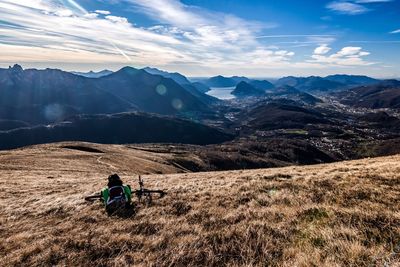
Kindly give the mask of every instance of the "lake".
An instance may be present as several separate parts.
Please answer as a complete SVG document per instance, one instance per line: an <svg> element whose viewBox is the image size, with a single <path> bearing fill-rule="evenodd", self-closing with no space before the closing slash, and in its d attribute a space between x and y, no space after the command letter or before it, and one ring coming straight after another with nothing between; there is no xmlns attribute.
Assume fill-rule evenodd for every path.
<svg viewBox="0 0 400 267"><path fill-rule="evenodd" d="M235 96L230 93L236 88L234 87L210 87L211 90L206 93L209 95L215 97L222 100L226 100L235 98Z"/></svg>

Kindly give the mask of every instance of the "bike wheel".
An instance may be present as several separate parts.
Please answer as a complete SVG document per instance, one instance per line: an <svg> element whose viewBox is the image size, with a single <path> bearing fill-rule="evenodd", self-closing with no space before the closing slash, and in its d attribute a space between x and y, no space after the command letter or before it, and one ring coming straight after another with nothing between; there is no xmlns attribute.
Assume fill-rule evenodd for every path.
<svg viewBox="0 0 400 267"><path fill-rule="evenodd" d="M144 197L143 202L146 206L150 206L152 203L152 195L149 193L147 193Z"/></svg>

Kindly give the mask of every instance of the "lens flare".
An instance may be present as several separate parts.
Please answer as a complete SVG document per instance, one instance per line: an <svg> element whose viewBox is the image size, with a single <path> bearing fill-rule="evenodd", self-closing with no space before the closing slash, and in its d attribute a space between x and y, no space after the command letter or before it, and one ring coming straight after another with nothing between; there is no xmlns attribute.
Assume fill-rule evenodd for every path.
<svg viewBox="0 0 400 267"><path fill-rule="evenodd" d="M167 93L167 89L163 84L159 84L156 88L156 92L161 95L165 95Z"/></svg>
<svg viewBox="0 0 400 267"><path fill-rule="evenodd" d="M172 101L172 105L175 109L180 110L183 108L183 102L179 99L173 99Z"/></svg>

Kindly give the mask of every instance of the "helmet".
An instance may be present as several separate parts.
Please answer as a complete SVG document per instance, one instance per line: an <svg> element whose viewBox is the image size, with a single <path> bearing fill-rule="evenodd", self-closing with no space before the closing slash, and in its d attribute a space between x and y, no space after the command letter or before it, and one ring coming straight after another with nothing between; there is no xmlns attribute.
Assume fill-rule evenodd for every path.
<svg viewBox="0 0 400 267"><path fill-rule="evenodd" d="M113 174L109 176L108 179L109 182L116 181L122 180L121 179L118 174Z"/></svg>
<svg viewBox="0 0 400 267"><path fill-rule="evenodd" d="M109 187L116 186L120 186L122 185L122 181L118 174L113 174L108 177L108 185Z"/></svg>

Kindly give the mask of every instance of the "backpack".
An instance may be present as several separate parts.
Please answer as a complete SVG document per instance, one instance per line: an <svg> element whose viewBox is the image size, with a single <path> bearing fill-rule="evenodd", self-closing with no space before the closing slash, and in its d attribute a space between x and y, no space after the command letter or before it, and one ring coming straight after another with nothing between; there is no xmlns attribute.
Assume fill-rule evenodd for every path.
<svg viewBox="0 0 400 267"><path fill-rule="evenodd" d="M108 191L108 198L107 195L105 199L106 212L110 215L116 214L124 211L128 204L128 200L126 196L124 187L122 186L115 186L107 189L104 189Z"/></svg>

